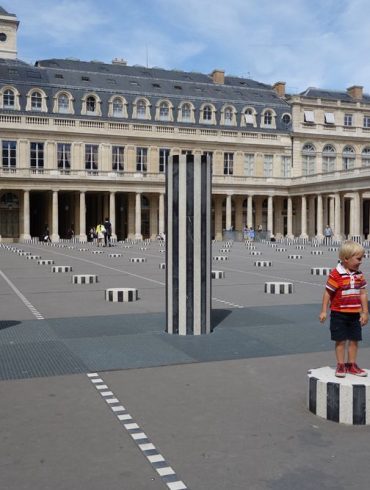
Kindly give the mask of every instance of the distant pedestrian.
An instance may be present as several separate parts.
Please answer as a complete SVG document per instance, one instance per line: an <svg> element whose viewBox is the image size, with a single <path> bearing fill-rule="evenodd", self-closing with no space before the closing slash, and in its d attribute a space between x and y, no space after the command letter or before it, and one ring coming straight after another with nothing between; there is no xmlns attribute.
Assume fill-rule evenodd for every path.
<svg viewBox="0 0 370 490"><path fill-rule="evenodd" d="M104 242L105 246L111 246L111 245L112 225L109 219L109 217L106 217L104 223L105 230L104 235Z"/></svg>
<svg viewBox="0 0 370 490"><path fill-rule="evenodd" d="M327 224L324 230L325 243L328 244L331 242L332 236L333 235L331 227Z"/></svg>
<svg viewBox="0 0 370 490"><path fill-rule="evenodd" d="M96 226L97 242L97 246L103 246L104 242L105 234L105 228L103 224L99 224Z"/></svg>

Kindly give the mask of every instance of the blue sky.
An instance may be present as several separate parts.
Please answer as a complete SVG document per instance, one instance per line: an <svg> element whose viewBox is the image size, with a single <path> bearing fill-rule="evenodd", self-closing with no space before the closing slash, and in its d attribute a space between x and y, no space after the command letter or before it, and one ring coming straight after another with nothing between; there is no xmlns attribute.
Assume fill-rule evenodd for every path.
<svg viewBox="0 0 370 490"><path fill-rule="evenodd" d="M216 68L224 69L226 74L249 77L267 84L285 80L289 93L299 92L310 86L343 90L354 84L363 85L366 93L370 93L370 0L0 0L0 5L9 12L15 13L21 23L18 32L18 57L31 63L39 59L75 57L84 60L98 60L109 62L116 57L127 59L129 65L159 66L164 68L209 73Z"/></svg>

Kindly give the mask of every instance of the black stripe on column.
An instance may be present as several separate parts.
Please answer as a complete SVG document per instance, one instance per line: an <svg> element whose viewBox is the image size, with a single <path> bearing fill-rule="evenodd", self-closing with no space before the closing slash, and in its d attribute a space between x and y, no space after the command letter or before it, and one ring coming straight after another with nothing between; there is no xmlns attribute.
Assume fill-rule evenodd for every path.
<svg viewBox="0 0 370 490"><path fill-rule="evenodd" d="M316 415L317 405L317 378L311 377L309 379L309 410Z"/></svg>
<svg viewBox="0 0 370 490"><path fill-rule="evenodd" d="M363 385L353 385L353 425L366 425L366 387Z"/></svg>
<svg viewBox="0 0 370 490"><path fill-rule="evenodd" d="M168 207L172 205L172 239L173 243L172 250L172 266L173 270L172 279L172 299L173 321L173 334L179 334L179 155L173 155L172 176L173 185L172 186L173 199L172 203L168 203Z"/></svg>
<svg viewBox="0 0 370 490"><path fill-rule="evenodd" d="M190 335L194 334L194 155L186 155L186 334Z"/></svg>
<svg viewBox="0 0 370 490"><path fill-rule="evenodd" d="M207 275L209 272L209 265L207 259L207 249L209 245L207 242L207 234L210 217L207 214L207 206L209 189L208 174L207 170L208 165L206 156L202 154L200 163L201 165L201 207L200 211L201 215L201 238L200 236L201 244L201 333L206 334L207 318Z"/></svg>
<svg viewBox="0 0 370 490"><path fill-rule="evenodd" d="M113 291L108 291L108 298L111 303L113 300Z"/></svg>
<svg viewBox="0 0 370 490"><path fill-rule="evenodd" d="M340 387L339 383L327 382L327 419L335 422L339 422L339 395Z"/></svg>

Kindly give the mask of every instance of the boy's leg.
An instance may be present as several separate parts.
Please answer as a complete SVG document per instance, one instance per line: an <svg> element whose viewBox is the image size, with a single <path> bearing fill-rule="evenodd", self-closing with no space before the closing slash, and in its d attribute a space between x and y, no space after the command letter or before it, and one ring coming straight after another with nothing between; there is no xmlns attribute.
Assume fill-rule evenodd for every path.
<svg viewBox="0 0 370 490"><path fill-rule="evenodd" d="M336 341L335 343L335 347L336 359L338 364L344 364L345 362L345 351L346 341Z"/></svg>
<svg viewBox="0 0 370 490"><path fill-rule="evenodd" d="M352 363L350 364L356 363L357 358L358 346L358 341L356 341L350 340L348 346L348 363Z"/></svg>

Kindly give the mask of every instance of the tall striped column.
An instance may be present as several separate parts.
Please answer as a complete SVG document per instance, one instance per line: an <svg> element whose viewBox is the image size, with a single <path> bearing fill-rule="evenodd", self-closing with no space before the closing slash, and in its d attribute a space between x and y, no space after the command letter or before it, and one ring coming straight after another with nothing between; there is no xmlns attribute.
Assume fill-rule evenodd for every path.
<svg viewBox="0 0 370 490"><path fill-rule="evenodd" d="M166 278L166 331L171 334L188 335L197 335L210 333L211 295L211 162L209 157L196 155L174 155L169 161L167 169L166 188L166 255L167 259Z"/></svg>

